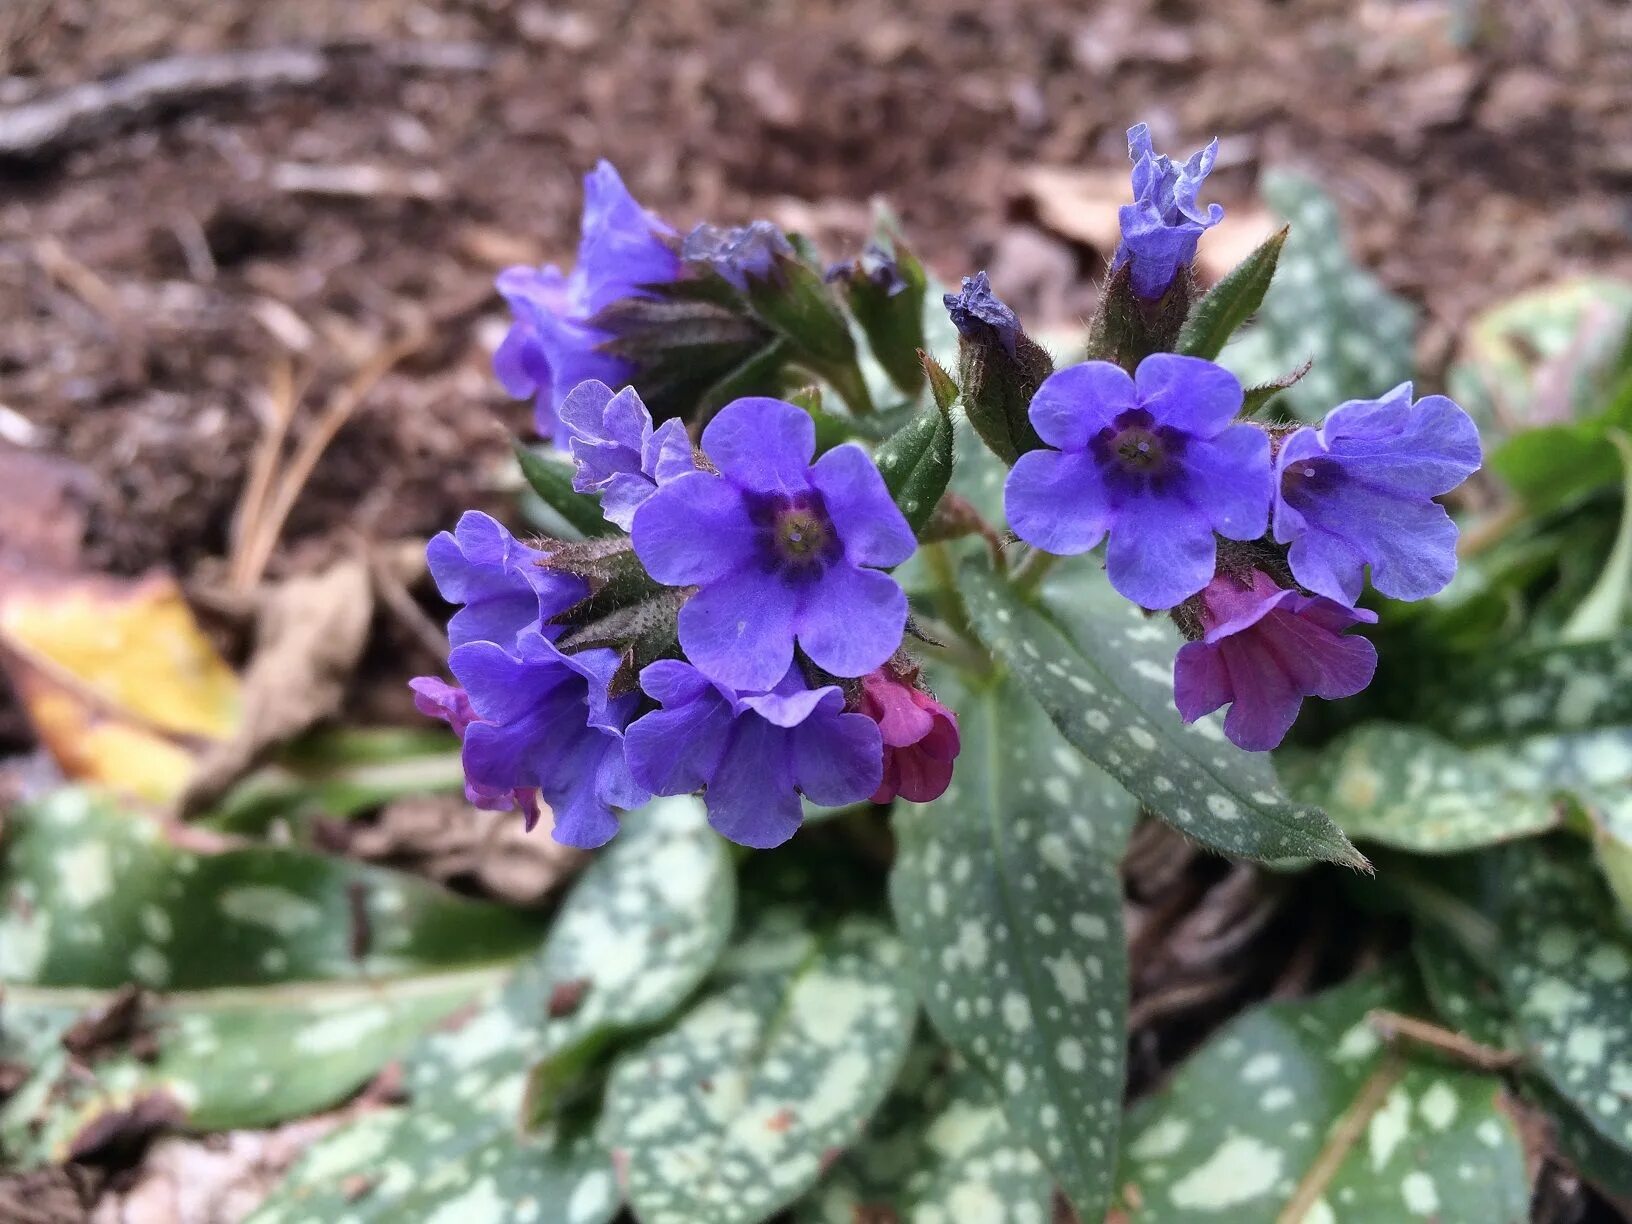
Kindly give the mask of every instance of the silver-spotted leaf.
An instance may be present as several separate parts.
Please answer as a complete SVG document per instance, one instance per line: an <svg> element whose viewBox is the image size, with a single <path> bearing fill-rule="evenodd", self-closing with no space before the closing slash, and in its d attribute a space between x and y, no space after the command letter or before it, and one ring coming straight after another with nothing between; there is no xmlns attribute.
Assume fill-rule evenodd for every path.
<svg viewBox="0 0 1632 1224"><path fill-rule="evenodd" d="M952 1046L995 1085L1014 1134L1042 1158L1085 1219L1096 1215L1108 1197L1121 1113L1127 995L1119 858L1135 811L1131 797L1072 750L1013 679L962 690L942 681L941 696L956 708L967 747L949 791L929 806L900 805L895 816L899 850L889 892L921 998L935 1025Z"/></svg>
<svg viewBox="0 0 1632 1224"><path fill-rule="evenodd" d="M665 1032L618 1058L607 1086L600 1134L625 1168L630 1205L643 1224L749 1224L769 1218L814 1186L830 1154L855 1142L895 1079L911 1039L916 1004L901 977L901 947L885 927L855 915L818 935L795 964L784 963L791 946L785 939L763 939L753 957L725 962L720 982Z"/></svg>
<svg viewBox="0 0 1632 1224"><path fill-rule="evenodd" d="M993 1224L1048 1224L1054 1181L1039 1158L1012 1132L992 1084L967 1066L947 1067L948 1053L936 1043L924 1042L914 1049L895 1087L861 1141L838 1160L816 1189L795 1211L795 1224L855 1224L856 1220L891 1219L949 1224L972 1219Z"/></svg>
<svg viewBox="0 0 1632 1224"><path fill-rule="evenodd" d="M1314 181L1292 173L1273 171L1264 177L1263 194L1270 205L1290 226L1290 234L1279 256L1275 277L1258 309L1256 322L1225 347L1219 360L1248 386L1272 381L1312 360L1310 372L1275 400L1292 416L1317 421L1339 403L1352 398L1373 398L1411 377L1416 311L1356 264L1346 250L1336 204Z"/></svg>
<svg viewBox="0 0 1632 1224"><path fill-rule="evenodd" d="M1389 973L1352 982L1310 1000L1262 1005L1232 1023L1187 1062L1163 1091L1130 1110L1128 1140L1119 1181L1124 1205L1140 1224L1228 1220L1232 1224L1274 1224L1298 1200L1302 1221L1353 1224L1395 1224L1419 1218L1445 1224L1518 1224L1527 1219L1530 1193L1520 1135L1504 1106L1500 1079L1384 1048L1365 1017L1375 1007L1398 1008L1407 1001L1399 975Z"/></svg>
<svg viewBox="0 0 1632 1224"><path fill-rule="evenodd" d="M1319 807L1290 800L1281 790L1267 755L1246 753L1225 740L1217 715L1185 727L1173 705L1172 666L1178 640L1173 628L1115 596L1101 574L1086 561L1069 562L1066 574L1044 586L1043 607L1030 603L977 558L963 565L960 576L972 623L985 644L1012 669L1026 690L1036 697L1066 740L1135 795L1146 807L1188 835L1222 852L1259 859L1317 858L1363 868L1367 863Z"/></svg>
<svg viewBox="0 0 1632 1224"><path fill-rule="evenodd" d="M68 788L15 813L0 874L0 980L43 986L110 989L131 981L155 989L184 991L321 979L371 979L513 957L536 946L544 928L536 918L496 905L462 899L419 878L294 849L262 845L202 855L170 845L156 822L89 791Z"/></svg>

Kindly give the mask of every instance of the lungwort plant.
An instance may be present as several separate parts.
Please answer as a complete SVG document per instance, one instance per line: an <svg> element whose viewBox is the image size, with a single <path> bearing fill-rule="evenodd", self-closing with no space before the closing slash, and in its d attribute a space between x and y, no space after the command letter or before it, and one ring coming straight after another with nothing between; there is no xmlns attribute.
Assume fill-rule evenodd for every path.
<svg viewBox="0 0 1632 1224"><path fill-rule="evenodd" d="M933 1224L1099 1220L1517 1221L1527 1214L1539 1153L1572 1165L1608 1196L1632 1194L1632 637L1625 626L1632 548L1621 489L1632 410L1632 350L1607 345L1574 377L1567 407L1526 418L1533 384L1478 347L1452 377L1481 418L1410 384L1410 311L1347 260L1330 204L1310 182L1278 178L1267 191L1291 223L1205 292L1193 261L1223 209L1205 199L1216 143L1181 164L1157 153L1143 125L1130 131L1133 189L1097 312L1082 336L1038 338L979 273L942 296L887 217L856 260L824 269L807 243L767 222L680 234L638 204L605 162L587 178L582 243L572 270L512 268L498 279L515 320L495 359L505 389L533 401L540 444L517 448L537 535L472 511L429 545L429 567L453 614L447 677L415 680L417 704L459 735L466 797L573 847L602 848L503 986L441 944L401 946L426 984L352 1005L334 983L265 1095L316 1102L307 1071L357 1083L364 1045L462 1000L476 1004L404 1052L408 1104L368 1115L319 1141L255 1219L608 1221L625 1208L644 1224L915 1220ZM1235 1018L1160 1087L1125 1109L1129 969L1120 861L1137 821L1159 821L1219 853L1325 879L1391 935L1392 956L1313 998L1269 1002ZM227 991L172 1004L198 1125L236 1116L205 1061ZM1528 337L1522 355L1580 364L1566 319L1559 342ZM28 834L46 848L80 827L59 813ZM46 1001L24 1040L47 1041L63 1016ZM49 987L69 952L34 959Z"/></svg>

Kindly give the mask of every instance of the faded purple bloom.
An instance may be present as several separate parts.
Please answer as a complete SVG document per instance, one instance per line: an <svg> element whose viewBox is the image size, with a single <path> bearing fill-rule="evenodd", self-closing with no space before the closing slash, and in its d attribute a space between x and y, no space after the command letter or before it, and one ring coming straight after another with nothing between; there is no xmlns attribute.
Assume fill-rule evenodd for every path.
<svg viewBox="0 0 1632 1224"><path fill-rule="evenodd" d="M535 427L542 438L555 436L558 409L569 390L590 378L618 387L627 383L633 371L628 362L599 350L611 336L591 325L597 313L623 299L648 296L646 287L671 282L680 275L681 265L671 243L676 233L631 197L613 166L603 159L585 179L585 200L577 262L569 276L554 267L511 267L500 274L496 285L509 304L516 319L494 356L495 373L512 397L535 399Z"/></svg>
<svg viewBox="0 0 1632 1224"><path fill-rule="evenodd" d="M795 641L818 666L836 676L857 677L883 664L900 645L907 613L907 599L894 578L877 568L898 565L912 554L916 541L871 458L853 443L832 448L812 465L816 435L811 415L782 400L752 396L734 401L719 412L703 432L703 448L720 473L694 472L664 483L636 512L631 533L635 551L651 576L664 585L700 587L678 613L679 642L690 660L716 681L742 691L765 692L780 682L793 660Z"/></svg>
<svg viewBox="0 0 1632 1224"><path fill-rule="evenodd" d="M943 302L959 335L972 343L998 343L1011 358L1016 357L1016 347L1022 328L1016 314L991 291L987 272L981 271L974 276L963 278L959 293L943 295Z"/></svg>
<svg viewBox="0 0 1632 1224"><path fill-rule="evenodd" d="M426 676L413 678L408 685L414 693L414 704L421 714L446 721L462 743L470 725L479 721L464 690L435 677ZM520 809L524 814L525 827L530 831L541 817L537 792L534 788L492 788L475 783L467 777L465 785L466 799L474 806L485 810L508 811Z"/></svg>
<svg viewBox="0 0 1632 1224"><path fill-rule="evenodd" d="M885 293L886 297L893 297L908 288L908 281L902 276L896 256L879 242L871 241L865 245L859 258L851 262L838 262L830 266L824 278L827 282L850 281L858 276ZM949 302L957 295L944 295Z"/></svg>
<svg viewBox="0 0 1632 1224"><path fill-rule="evenodd" d="M577 385L559 407L560 420L570 438L570 450L576 465L572 486L579 492L599 494L605 519L628 531L636 510L659 485L696 468L692 447L683 422L673 418L654 430L650 415L635 389L630 386L615 394L604 382L592 381Z"/></svg>
<svg viewBox="0 0 1632 1224"><path fill-rule="evenodd" d="M706 264L740 292L746 292L751 281L762 281L773 277L778 259L795 257L794 250L779 227L769 221L759 220L744 226L728 228L701 223L687 235L681 247L681 256L687 263Z"/></svg>
<svg viewBox="0 0 1632 1224"><path fill-rule="evenodd" d="M1250 588L1225 575L1216 576L1200 596L1200 620L1206 636L1182 646L1176 656L1174 674L1176 706L1187 724L1229 703L1223 731L1233 743L1248 751L1267 751L1279 745L1295 720L1305 696L1334 700L1354 695L1371 683L1377 660L1375 646L1364 637L1344 635L1355 624L1376 622L1376 614L1351 608L1321 596L1309 596L1281 587L1262 571L1253 570Z"/></svg>
<svg viewBox="0 0 1632 1224"><path fill-rule="evenodd" d="M1131 285L1136 296L1150 301L1162 297L1181 268L1192 263L1200 235L1223 218L1224 209L1216 202L1203 211L1196 198L1217 157L1217 138L1181 166L1154 151L1148 126L1140 123L1128 131L1129 157L1135 163L1132 175L1134 203L1120 207L1121 240L1114 257L1113 270L1131 262Z"/></svg>
<svg viewBox="0 0 1632 1224"><path fill-rule="evenodd" d="M503 525L484 513L468 510L460 519L453 533L441 532L426 546L427 564L441 594L449 602L465 605L448 623L449 642L454 647L482 639L509 648L520 633L561 612L583 597L586 588L578 578L543 570L538 564L543 554L516 541Z"/></svg>
<svg viewBox="0 0 1632 1224"><path fill-rule="evenodd" d="M482 640L453 649L448 664L463 688L476 718L465 729L462 759L468 784L492 793L535 788L554 813L553 837L562 844L590 848L606 843L619 829L616 809L631 809L649 800L649 794L632 779L624 760L623 733L639 701L636 693L609 699L608 684L619 663L615 651L591 648L568 656L536 629L522 633L510 650Z"/></svg>
<svg viewBox="0 0 1632 1224"><path fill-rule="evenodd" d="M957 715L917 685L917 668L900 671L889 665L861 679L857 709L879 725L883 744L883 777L871 800L882 804L896 797L923 804L941 796L949 786L961 744Z"/></svg>
<svg viewBox="0 0 1632 1224"><path fill-rule="evenodd" d="M1114 363L1091 361L1051 374L1032 399L1028 415L1040 438L1051 447L1022 454L1005 482L1005 507L1012 528L1024 541L1054 554L1074 555L1095 547L1108 533L1107 568L1114 589L1148 609L1168 609L1204 587L1215 570L1215 532L1236 541L1256 539L1265 532L1272 490L1268 436L1249 424L1232 424L1244 398L1237 378L1221 367L1201 359L1159 352L1144 359L1133 378Z"/></svg>
<svg viewBox="0 0 1632 1224"><path fill-rule="evenodd" d="M1406 382L1376 401L1349 401L1332 410L1319 428L1303 427L1284 441L1277 456L1273 527L1275 540L1291 546L1287 558L1298 583L1318 593L1353 605L1361 593L1365 566L1370 565L1372 583L1382 594L1407 601L1433 596L1451 580L1456 568L1457 529L1444 508L1431 499L1455 488L1481 465L1478 430L1468 415L1449 398L1435 394L1412 404L1412 385Z"/></svg>
<svg viewBox="0 0 1632 1224"><path fill-rule="evenodd" d="M645 715L630 726L625 738L629 768L635 779L655 794L670 795L703 791L711 825L732 842L765 849L784 843L798 830L802 819L800 793L819 805L838 806L868 799L881 783L882 747L878 725L864 715L844 712L844 696L837 686L809 689L795 666L768 692L742 694L714 682L693 666L673 659L649 664L641 673L642 688L664 708Z"/></svg>

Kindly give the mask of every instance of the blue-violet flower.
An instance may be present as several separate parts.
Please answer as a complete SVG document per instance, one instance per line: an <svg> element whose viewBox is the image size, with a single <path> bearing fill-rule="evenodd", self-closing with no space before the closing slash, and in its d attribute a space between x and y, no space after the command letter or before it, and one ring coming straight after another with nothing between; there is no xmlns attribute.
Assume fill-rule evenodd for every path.
<svg viewBox="0 0 1632 1224"><path fill-rule="evenodd" d="M1011 527L1024 541L1054 554L1071 555L1091 550L1108 532L1107 569L1114 588L1147 609L1168 609L1203 588L1215 572L1215 532L1235 540L1257 539L1266 529L1271 491L1270 447L1266 434L1249 424L1231 424L1244 399L1238 380L1225 369L1203 359L1160 353L1146 357L1132 378L1116 364L1091 361L1053 373L1041 386L1030 403L1029 417L1040 438L1051 447L1022 454L1006 480L1005 505Z"/></svg>
<svg viewBox="0 0 1632 1224"><path fill-rule="evenodd" d="M882 744L878 725L865 715L845 712L843 692L835 685L810 690L794 666L769 691L743 694L713 682L695 667L672 659L649 664L641 673L642 688L664 708L644 715L629 727L625 741L630 769L636 780L657 795L703 792L711 826L730 840L754 848L770 848L789 840L803 820L800 793L820 805L835 806L864 801L879 787L882 775Z"/></svg>
<svg viewBox="0 0 1632 1224"><path fill-rule="evenodd" d="M463 744L468 727L479 721L465 691L436 677L426 676L413 678L409 683L416 707L422 714L445 721ZM466 800L477 808L500 811L522 810L525 827L529 831L535 827L541 816L536 789L529 787L513 787L493 788L476 783L467 777L465 787Z"/></svg>
<svg viewBox="0 0 1632 1224"><path fill-rule="evenodd" d="M559 417L570 438L570 451L577 466L572 485L579 492L599 494L604 518L627 531L637 508L663 483L696 468L691 444L682 421L673 418L654 430L650 415L635 389L629 386L615 394L604 382L589 381L576 386L560 405Z"/></svg>
<svg viewBox="0 0 1632 1224"><path fill-rule="evenodd" d="M450 653L449 666L466 694L475 717L464 732L462 758L467 784L493 793L535 788L554 813L553 837L564 844L590 849L605 843L619 830L615 809L630 809L648 801L650 794L633 780L625 763L623 733L639 702L637 693L609 699L608 685L619 663L615 651L595 648L565 655L536 628L521 634L510 650L485 640L457 647Z"/></svg>
<svg viewBox="0 0 1632 1224"><path fill-rule="evenodd" d="M1223 731L1232 742L1248 751L1267 751L1281 744L1307 695L1332 700L1354 695L1370 684L1377 662L1376 648L1364 637L1344 635L1355 624L1376 622L1375 613L1281 587L1263 571L1253 570L1248 588L1229 575L1217 575L1201 594L1199 614L1205 637L1181 646L1174 664L1175 703L1185 722L1191 722L1229 703Z"/></svg>
<svg viewBox="0 0 1632 1224"><path fill-rule="evenodd" d="M597 313L625 298L648 296L647 287L670 283L679 277L682 266L673 246L676 232L640 206L628 192L614 167L604 159L585 179L585 199L577 261L569 276L553 266L506 268L496 285L511 307L515 321L494 356L495 373L511 397L535 399L535 428L541 437L554 437L559 405L573 386L589 378L622 387L634 372L629 363L600 349L611 336L592 325Z"/></svg>
<svg viewBox="0 0 1632 1224"><path fill-rule="evenodd" d="M971 277L963 277L959 293L943 295L943 302L957 331L964 339L976 344L997 343L1011 358L1016 356L1016 346L1022 330L1020 322L1014 311L992 292L987 273L982 271Z"/></svg>
<svg viewBox="0 0 1632 1224"><path fill-rule="evenodd" d="M587 591L581 579L541 569L538 563L543 554L518 542L497 520L476 510L463 513L453 533L441 532L429 542L426 552L428 567L444 599L465 606L448 621L449 642L453 647L484 639L509 649L519 634L564 610L582 598Z"/></svg>
<svg viewBox="0 0 1632 1224"><path fill-rule="evenodd" d="M679 642L688 658L712 679L739 691L766 692L781 681L793 659L795 640L818 667L836 676L858 677L883 664L900 645L907 614L907 599L894 578L877 568L898 565L912 554L916 540L869 455L855 444L839 445L812 464L816 435L810 414L785 401L752 396L731 402L706 426L702 448L720 472L685 474L660 486L634 515L633 548L653 579L668 586L699 586L678 614Z"/></svg>
<svg viewBox="0 0 1632 1224"><path fill-rule="evenodd" d="M775 272L778 259L795 257L795 252L780 228L770 221L758 220L743 226L727 228L705 223L697 226L684 238L680 255L685 262L710 266L739 292L747 292L750 282L769 280Z"/></svg>
<svg viewBox="0 0 1632 1224"><path fill-rule="evenodd" d="M1392 598L1414 601L1437 593L1455 574L1457 529L1444 508L1431 499L1456 487L1481 466L1479 431L1465 412L1447 397L1434 394L1412 404L1412 386L1406 382L1376 401L1349 401L1332 410L1319 428L1303 427L1284 441L1277 455L1273 526L1275 540L1290 545L1288 560L1296 581L1314 592L1351 604L1359 598L1367 564L1376 590Z"/></svg>
<svg viewBox="0 0 1632 1224"><path fill-rule="evenodd" d="M1196 198L1217 157L1218 139L1177 167L1171 159L1154 151L1148 126L1140 123L1128 131L1129 154L1134 163L1132 178L1134 202L1120 208L1121 239L1114 257L1113 270L1131 262L1131 286L1136 296L1148 300L1160 299L1181 269L1193 261L1200 234L1223 219L1224 209L1216 202L1203 211Z"/></svg>

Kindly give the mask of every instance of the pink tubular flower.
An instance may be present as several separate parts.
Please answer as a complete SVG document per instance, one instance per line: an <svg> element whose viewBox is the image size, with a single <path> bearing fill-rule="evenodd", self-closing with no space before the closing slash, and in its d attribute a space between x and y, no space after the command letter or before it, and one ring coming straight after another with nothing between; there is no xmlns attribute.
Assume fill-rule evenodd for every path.
<svg viewBox="0 0 1632 1224"><path fill-rule="evenodd" d="M871 798L874 803L884 803L897 796L913 802L928 802L941 796L949 785L961 742L956 715L916 685L917 670L896 671L889 664L864 676L860 682L859 711L878 723L883 741L884 770L882 782Z"/></svg>
<svg viewBox="0 0 1632 1224"><path fill-rule="evenodd" d="M1376 614L1281 587L1263 571L1253 570L1250 587L1225 574L1217 574L1198 597L1203 639L1182 645L1175 660L1175 702L1187 724L1229 703L1223 731L1233 743L1248 751L1267 751L1279 745L1295 720L1305 696L1331 700L1355 695L1369 684L1376 669L1376 649L1366 638L1344 636L1351 625L1376 622Z"/></svg>

